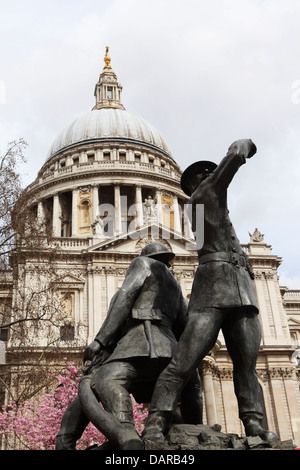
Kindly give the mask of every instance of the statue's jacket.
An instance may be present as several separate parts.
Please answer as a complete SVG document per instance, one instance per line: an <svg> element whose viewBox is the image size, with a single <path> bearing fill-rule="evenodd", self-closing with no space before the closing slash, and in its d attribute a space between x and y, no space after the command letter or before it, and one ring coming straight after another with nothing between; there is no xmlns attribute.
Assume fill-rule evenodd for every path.
<svg viewBox="0 0 300 470"><path fill-rule="evenodd" d="M222 160L218 166L198 187L191 196L188 204L191 204L192 224L196 228L196 204L204 204L204 230L202 246L198 246L199 265L196 272L189 307L189 314L202 312L206 307L223 308L246 308L258 312L258 308L252 280L254 276L246 254L242 249L230 219L227 204L227 189L237 171L246 161L243 155L228 153Z"/></svg>
<svg viewBox="0 0 300 470"><path fill-rule="evenodd" d="M106 362L129 358L150 356L150 344L152 340L154 350L157 357L171 358L175 346L185 326L187 315L187 303L182 294L181 287L165 264L157 260L143 256L138 256L130 265L122 287L116 293L112 298L106 319L95 338L103 348L111 348L113 351ZM151 339L147 333L147 326L150 331Z"/></svg>

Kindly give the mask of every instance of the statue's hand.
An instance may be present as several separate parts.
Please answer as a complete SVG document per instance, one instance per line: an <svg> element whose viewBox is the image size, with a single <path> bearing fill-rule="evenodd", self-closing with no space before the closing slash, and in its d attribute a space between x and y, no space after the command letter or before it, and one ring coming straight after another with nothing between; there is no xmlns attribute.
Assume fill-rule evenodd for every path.
<svg viewBox="0 0 300 470"><path fill-rule="evenodd" d="M257 149L255 145L251 139L241 139L232 143L228 150L228 153L234 153L234 154L243 156L245 158L250 158L256 153Z"/></svg>
<svg viewBox="0 0 300 470"><path fill-rule="evenodd" d="M100 352L101 348L100 344L96 341L92 341L85 349L84 354L84 362L87 361L91 361L94 357L94 356Z"/></svg>
<svg viewBox="0 0 300 470"><path fill-rule="evenodd" d="M111 352L108 348L102 348L100 344L96 341L92 341L92 343L85 348L83 361L82 362L82 370L84 374L88 374L93 368L99 366L110 356Z"/></svg>

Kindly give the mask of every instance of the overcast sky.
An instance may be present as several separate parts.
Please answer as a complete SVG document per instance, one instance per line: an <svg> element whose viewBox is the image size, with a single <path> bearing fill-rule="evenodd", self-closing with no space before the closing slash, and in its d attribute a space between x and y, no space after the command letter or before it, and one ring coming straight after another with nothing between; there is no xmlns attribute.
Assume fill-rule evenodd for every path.
<svg viewBox="0 0 300 470"><path fill-rule="evenodd" d="M94 102L94 88L104 64L105 46L110 46L111 65L123 87L123 103L127 111L135 112L148 120L162 133L182 170L196 160L207 159L219 162L233 141L240 138L252 138L258 149L258 153L241 168L229 190L230 215L241 242L247 243L256 226L265 236L265 241L273 246L273 253L284 259L279 271L281 284L300 289L299 215L300 191L300 0L91 0L0 0L0 152L4 151L9 141L23 137L29 145L26 155L28 163L22 167L25 186L33 181L44 162L51 143L61 131L77 117L93 108Z"/></svg>

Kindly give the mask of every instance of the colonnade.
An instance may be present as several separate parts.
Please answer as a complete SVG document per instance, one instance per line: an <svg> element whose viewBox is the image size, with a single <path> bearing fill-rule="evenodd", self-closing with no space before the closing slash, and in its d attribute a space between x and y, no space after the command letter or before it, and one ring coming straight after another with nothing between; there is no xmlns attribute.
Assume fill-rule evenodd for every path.
<svg viewBox="0 0 300 470"><path fill-rule="evenodd" d="M58 192L52 195L53 200L52 211L52 232L54 237L68 236L79 237L92 233L92 225L98 216L103 217L108 205L106 201L101 197L101 186L95 185L91 185L84 187L76 187L68 192L71 196L71 202L68 208L63 208L63 202L64 192ZM186 220L182 221L182 209L178 201L178 196L174 193L168 193L168 199L172 201L170 208L163 200L164 194L160 188L153 189L136 183L135 187L134 202L133 206L127 208L128 220L134 219L134 228L138 229L147 223L155 222L160 225L164 225L190 238L192 235L190 227ZM120 234L125 230L122 230L122 216L124 218L122 211L122 185L119 181L112 183L113 189L113 212L110 216L114 229L114 235ZM45 221L45 204L43 200L38 203L37 216L40 222ZM143 188L154 195L149 197L151 207L147 206L143 198ZM68 234L64 233L63 222L67 215L70 227ZM82 221L81 209L85 211L85 222ZM168 213L172 215L172 224L167 219ZM65 211L70 212L66 215Z"/></svg>

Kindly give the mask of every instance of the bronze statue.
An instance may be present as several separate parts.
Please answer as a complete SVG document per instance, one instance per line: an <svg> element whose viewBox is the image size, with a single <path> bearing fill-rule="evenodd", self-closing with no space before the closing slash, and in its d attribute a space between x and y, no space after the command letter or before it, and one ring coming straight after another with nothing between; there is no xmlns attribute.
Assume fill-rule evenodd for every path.
<svg viewBox="0 0 300 470"><path fill-rule="evenodd" d="M145 445L135 429L130 393L139 403L149 403L157 377L169 362L179 338L185 326L187 318L187 303L182 294L181 288L169 269L169 262L175 256L163 244L154 242L147 245L142 249L141 255L134 259L130 265L122 286L112 298L107 316L93 342L84 351L84 364L90 361L84 368L84 373L79 385L78 396L66 410L57 439L56 450L75 449L75 445L90 420L101 431L116 448L123 450L141 450ZM202 398L199 374L196 368L190 375L190 380L183 389L178 401L183 421L192 424L202 424Z"/></svg>
<svg viewBox="0 0 300 470"><path fill-rule="evenodd" d="M251 436L259 435L262 439L277 440L276 434L263 429L261 424L263 416L263 403L255 368L261 339L261 332L257 304L252 283L253 275L249 262L241 247L229 217L227 206L227 189L236 173L243 164L256 153L256 147L251 140L246 139L234 142L218 166L212 162L203 161L197 162L187 168L182 176L181 185L185 193L190 196L193 231L196 225L195 217L197 204L204 204L204 243L198 250L199 264L194 279L188 311L188 322L168 366L159 376L152 398L149 415L144 432L144 439L161 440L172 418L172 413L183 386L204 357L214 346L220 329L222 329L228 351L233 361L234 387L238 403L240 418L244 424L246 435Z"/></svg>

